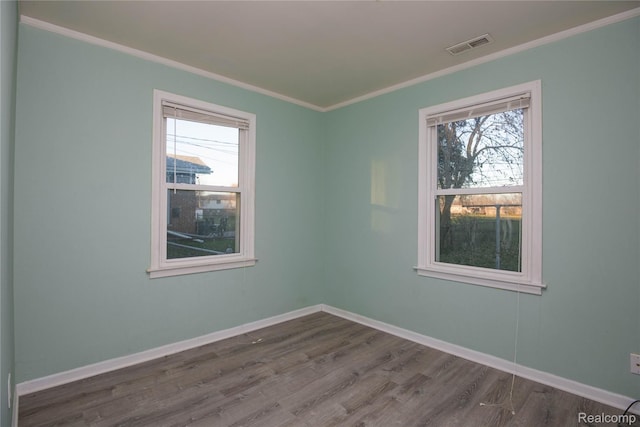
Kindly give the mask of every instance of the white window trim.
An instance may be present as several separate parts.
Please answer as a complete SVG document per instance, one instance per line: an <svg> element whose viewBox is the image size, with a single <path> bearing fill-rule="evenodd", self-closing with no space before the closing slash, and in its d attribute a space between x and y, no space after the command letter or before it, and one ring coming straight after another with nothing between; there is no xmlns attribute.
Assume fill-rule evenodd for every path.
<svg viewBox="0 0 640 427"><path fill-rule="evenodd" d="M256 262L254 251L255 231L255 163L256 118L254 114L154 89L153 97L152 198L151 239L151 264L147 270L150 278L155 278L253 266ZM166 260L166 241L167 203L165 179L166 158L166 142L164 136L162 106L163 100L227 116L243 119L249 122L247 137L240 139L239 178L238 191L241 195L240 228L240 253L201 257L174 259Z"/></svg>
<svg viewBox="0 0 640 427"><path fill-rule="evenodd" d="M415 268L419 275L490 287L540 295L546 286L542 280L542 140L541 81L530 82L470 97L426 108L419 109L419 149L418 240L418 264ZM437 162L437 144L431 144L426 117L449 111L467 108L480 104L519 95L525 93L531 94L530 105L526 112L527 116L525 128L523 206L522 229L522 272L514 272L436 262L435 229L435 214L432 203L436 196L437 168L431 167ZM482 189L484 193L497 191Z"/></svg>

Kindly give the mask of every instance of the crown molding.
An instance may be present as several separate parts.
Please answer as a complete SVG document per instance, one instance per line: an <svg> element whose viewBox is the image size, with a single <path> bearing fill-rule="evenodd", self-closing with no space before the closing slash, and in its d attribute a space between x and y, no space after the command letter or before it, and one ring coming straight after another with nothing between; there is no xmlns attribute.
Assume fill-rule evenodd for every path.
<svg viewBox="0 0 640 427"><path fill-rule="evenodd" d="M552 43L580 34L639 16L640 16L640 7L639 7L566 30L506 49L478 58L397 84L330 106L324 109L325 112L335 110L341 108L386 94L421 83L492 61L544 45Z"/></svg>
<svg viewBox="0 0 640 427"><path fill-rule="evenodd" d="M318 111L323 111L324 109L313 104L303 101L272 91L211 72L160 56L103 39L53 24L23 15L20 15L20 23L36 28L54 33L91 44L104 47L136 57L161 64L207 78L264 95L307 108Z"/></svg>
<svg viewBox="0 0 640 427"><path fill-rule="evenodd" d="M143 59L158 63L204 77L281 100L319 112L327 112L335 110L421 83L492 61L593 30L640 16L640 7L566 30L472 60L428 74L326 107L323 107L224 76L153 54L53 24L23 15L20 16L20 22L33 27L131 55Z"/></svg>

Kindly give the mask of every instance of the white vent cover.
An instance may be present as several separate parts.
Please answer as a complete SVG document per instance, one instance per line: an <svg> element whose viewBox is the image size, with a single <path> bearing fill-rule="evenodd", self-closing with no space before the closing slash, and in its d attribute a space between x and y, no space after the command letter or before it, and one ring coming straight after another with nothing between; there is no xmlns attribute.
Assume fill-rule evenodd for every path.
<svg viewBox="0 0 640 427"><path fill-rule="evenodd" d="M446 48L447 51L452 55L457 55L480 46L488 44L494 41L489 34L485 34L471 39Z"/></svg>

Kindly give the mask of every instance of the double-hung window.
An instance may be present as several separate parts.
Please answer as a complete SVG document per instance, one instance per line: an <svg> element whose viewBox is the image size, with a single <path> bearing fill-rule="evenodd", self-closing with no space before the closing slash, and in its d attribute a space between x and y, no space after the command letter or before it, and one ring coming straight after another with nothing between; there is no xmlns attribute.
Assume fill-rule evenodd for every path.
<svg viewBox="0 0 640 427"><path fill-rule="evenodd" d="M154 96L152 191L152 239L150 277L160 277L250 266L255 264L254 251L254 184L255 152L255 115L229 108L156 90Z"/></svg>
<svg viewBox="0 0 640 427"><path fill-rule="evenodd" d="M540 294L544 286L542 280L542 181L541 96L540 81L528 83L423 109L419 113L419 175L418 274L473 284Z"/></svg>

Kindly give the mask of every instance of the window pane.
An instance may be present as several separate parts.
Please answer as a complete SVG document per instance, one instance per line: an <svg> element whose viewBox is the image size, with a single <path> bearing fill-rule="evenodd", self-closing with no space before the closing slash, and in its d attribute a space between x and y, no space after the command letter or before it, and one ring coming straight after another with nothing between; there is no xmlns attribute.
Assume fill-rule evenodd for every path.
<svg viewBox="0 0 640 427"><path fill-rule="evenodd" d="M177 190L167 190L168 201L167 214L167 259L184 258L239 253L240 194L236 193L228 193L201 191Z"/></svg>
<svg viewBox="0 0 640 427"><path fill-rule="evenodd" d="M475 188L523 185L524 120L523 109L519 109L437 125L438 155L438 189L461 188Z"/></svg>
<svg viewBox="0 0 640 427"><path fill-rule="evenodd" d="M438 197L436 209L436 261L446 263L521 272L521 231L522 209L522 193L510 193L508 194L489 194L456 196L448 195Z"/></svg>
<svg viewBox="0 0 640 427"><path fill-rule="evenodd" d="M195 122L170 118L166 118L166 182L237 187L238 183L238 170L239 130L235 128Z"/></svg>

